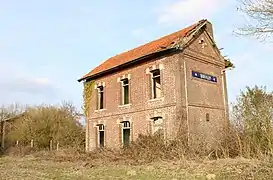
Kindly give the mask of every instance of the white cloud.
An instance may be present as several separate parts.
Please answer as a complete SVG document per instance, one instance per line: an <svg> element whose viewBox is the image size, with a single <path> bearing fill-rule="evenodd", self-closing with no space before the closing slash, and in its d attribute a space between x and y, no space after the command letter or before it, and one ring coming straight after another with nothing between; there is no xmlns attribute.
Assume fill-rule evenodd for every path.
<svg viewBox="0 0 273 180"><path fill-rule="evenodd" d="M31 73L28 68L27 68L22 65L6 61L1 61L3 62L0 62L1 67L0 72L0 84L1 88L0 90L5 96L9 95L11 96L15 93L23 93L32 95L37 94L48 97L51 96L55 96L53 95L57 93L57 88L49 78L38 74ZM0 98L4 98L1 95Z"/></svg>
<svg viewBox="0 0 273 180"><path fill-rule="evenodd" d="M190 22L208 18L221 8L228 1L226 0L178 0L170 4L159 10L158 21L161 24L171 25L171 24L183 22Z"/></svg>
<svg viewBox="0 0 273 180"><path fill-rule="evenodd" d="M55 92L55 87L51 84L48 82L50 81L45 79L47 78L43 78L23 77L12 77L11 75L11 77L3 79L0 80L1 91L5 91L9 93L20 93L39 94L47 95L48 94L53 94L54 90Z"/></svg>
<svg viewBox="0 0 273 180"><path fill-rule="evenodd" d="M34 78L33 81L38 85L50 85L50 82L48 78L44 77L36 77L38 78Z"/></svg>

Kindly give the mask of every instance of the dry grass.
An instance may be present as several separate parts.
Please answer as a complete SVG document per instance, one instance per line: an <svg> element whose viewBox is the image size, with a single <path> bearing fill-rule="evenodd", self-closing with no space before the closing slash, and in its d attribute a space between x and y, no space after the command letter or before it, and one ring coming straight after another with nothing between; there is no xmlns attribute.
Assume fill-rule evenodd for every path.
<svg viewBox="0 0 273 180"><path fill-rule="evenodd" d="M10 149L9 155L0 159L0 174L2 179L207 179L208 174L215 179L272 179L273 171L273 164L271 154L262 152L258 153L259 148L258 144L252 143L250 147L248 141L242 134L235 132L226 132L225 139L218 144L215 148L209 148L204 144L198 144L194 147L189 147L182 141L165 141L161 138L156 136L141 136L128 147L124 149L116 150L102 149L87 153L73 149L65 149L58 151L34 151L34 149L24 148L18 148Z"/></svg>
<svg viewBox="0 0 273 180"><path fill-rule="evenodd" d="M88 179L144 179L142 180L153 179L185 179L189 180L194 179L208 179L205 177L211 174L212 178L215 174L216 179L232 179L236 180L245 179L271 179L273 174L273 164L269 161L252 160L240 158L238 159L227 159L208 161L204 160L199 162L193 161L174 161L151 163L150 164L133 166L108 164L108 165L97 163L96 160L90 161L91 160L86 161L82 160L71 162L67 161L57 162L52 160L38 159L32 156L26 156L21 158L7 157L2 157L0 160L0 179L6 180L29 179L33 180L34 179L79 179L83 180Z"/></svg>
<svg viewBox="0 0 273 180"><path fill-rule="evenodd" d="M119 150L111 150L107 149L94 151L89 153L85 153L74 149L65 149L58 151L39 151L35 152L33 149L25 148L14 148L9 151L9 156L0 157L0 179L82 179L162 179L166 179L170 180L175 179L195 179L206 180L209 175L215 179L233 179L237 180L244 179L272 179L273 171L273 163L270 155L262 154L258 154L255 156L246 156L249 154L242 138L233 133L229 133L226 140L220 143L218 148L214 149L207 149L206 146L192 147L187 147L184 142L174 141L165 141L158 137L154 136L141 136L127 148ZM242 158L244 156L249 158ZM228 157L234 157L233 159Z"/></svg>

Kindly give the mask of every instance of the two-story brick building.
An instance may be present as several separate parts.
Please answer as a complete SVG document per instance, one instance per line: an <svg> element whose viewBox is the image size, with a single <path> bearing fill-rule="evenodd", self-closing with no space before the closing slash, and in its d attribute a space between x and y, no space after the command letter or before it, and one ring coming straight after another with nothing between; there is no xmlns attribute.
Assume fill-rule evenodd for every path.
<svg viewBox="0 0 273 180"><path fill-rule="evenodd" d="M168 139L184 136L192 143L197 139L209 142L213 142L219 139L222 131L227 125L228 121L227 114L227 98L225 74L225 60L221 55L214 41L212 27L211 23L206 20L202 20L197 23L189 27L113 57L107 60L80 79L78 79L86 84L91 82L94 83L92 94L88 102L89 106L86 128L86 150L89 151L95 148L100 147L118 148L129 143L137 138L139 134L158 133Z"/></svg>

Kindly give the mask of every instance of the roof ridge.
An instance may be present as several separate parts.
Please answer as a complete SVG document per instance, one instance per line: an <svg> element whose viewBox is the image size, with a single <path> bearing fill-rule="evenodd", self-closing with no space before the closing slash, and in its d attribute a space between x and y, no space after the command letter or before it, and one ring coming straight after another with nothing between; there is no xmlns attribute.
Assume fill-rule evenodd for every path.
<svg viewBox="0 0 273 180"><path fill-rule="evenodd" d="M144 43L132 49L128 50L124 52L111 57L106 60L96 67L91 71L78 80L79 81L86 79L89 77L107 70L109 70L120 65L127 63L141 57L154 53L158 52L161 50L167 49L167 48L176 43L179 39L187 37L190 34L195 31L196 28L207 21L207 19L202 19L196 23L183 29L177 31L173 33L171 33L159 38L146 43Z"/></svg>
<svg viewBox="0 0 273 180"><path fill-rule="evenodd" d="M126 50L120 53L110 57L101 63L101 64L111 58L113 58L120 55L134 50L148 44L158 41L167 37L173 34L183 31L185 29L181 29L179 30L178 30L172 33L166 34L168 35L161 36L158 38L151 41L149 41L145 43L143 43L131 49ZM190 26L188 26L188 28L195 25L198 25L200 21L202 21L201 19L199 22L194 24ZM192 32L190 31L191 32L187 34L189 34Z"/></svg>
<svg viewBox="0 0 273 180"><path fill-rule="evenodd" d="M168 35L161 36L158 38L151 41L149 41L140 45L139 45L136 47L125 51L116 55L112 56L113 57L117 56L121 54L125 53L138 48L142 46L147 45L147 44L152 43L159 40L163 39L173 34L183 31L185 29L187 28L185 28L183 29L181 29L176 31L172 33L166 34ZM198 26L200 24L205 23L203 22L207 21L207 19L203 19L201 20L196 23L192 25L188 25L187 27L188 28L192 26ZM191 32L195 30L194 29L190 31L187 33L187 35L191 33L193 33Z"/></svg>

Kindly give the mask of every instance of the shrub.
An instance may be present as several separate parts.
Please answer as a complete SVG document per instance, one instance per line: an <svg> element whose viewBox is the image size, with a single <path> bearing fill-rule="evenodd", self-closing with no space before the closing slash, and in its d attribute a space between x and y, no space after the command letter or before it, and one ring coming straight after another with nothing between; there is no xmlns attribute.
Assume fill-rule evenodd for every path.
<svg viewBox="0 0 273 180"><path fill-rule="evenodd" d="M35 148L40 149L50 149L50 142L52 142L52 146L56 147L58 142L60 147L65 148L71 147L78 149L84 149L85 134L83 126L77 122L78 113L74 107L70 104L65 104L59 107L43 105L34 107L28 107L24 113L24 116L18 119L13 123L13 127L10 131L7 136L8 139L14 146L18 140L20 146L30 146L30 142L33 140Z"/></svg>

